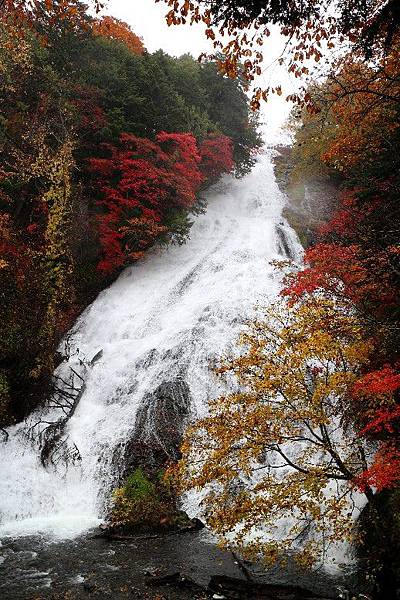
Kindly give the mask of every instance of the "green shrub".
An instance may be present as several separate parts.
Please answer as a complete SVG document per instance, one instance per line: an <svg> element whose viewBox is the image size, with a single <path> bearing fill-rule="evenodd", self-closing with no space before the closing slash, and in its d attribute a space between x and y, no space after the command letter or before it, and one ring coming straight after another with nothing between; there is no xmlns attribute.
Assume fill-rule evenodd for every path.
<svg viewBox="0 0 400 600"><path fill-rule="evenodd" d="M125 485L113 491L113 504L110 516L110 528L138 529L149 527L153 528L170 526L177 511L175 501L168 486L164 481L163 472L158 475L156 482L152 482L146 475L140 467L126 479Z"/></svg>

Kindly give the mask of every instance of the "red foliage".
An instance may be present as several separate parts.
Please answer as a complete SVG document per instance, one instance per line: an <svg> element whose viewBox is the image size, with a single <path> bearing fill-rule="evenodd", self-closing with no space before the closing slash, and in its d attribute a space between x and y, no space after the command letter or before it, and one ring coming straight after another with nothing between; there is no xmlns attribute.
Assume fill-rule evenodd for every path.
<svg viewBox="0 0 400 600"><path fill-rule="evenodd" d="M383 444L375 456L374 463L360 475L353 480L353 485L363 492L370 488L376 488L377 492L392 488L400 482L400 451L390 444Z"/></svg>
<svg viewBox="0 0 400 600"><path fill-rule="evenodd" d="M36 233L39 228L38 224L37 223L33 223L29 225L26 228L27 233L31 235Z"/></svg>
<svg viewBox="0 0 400 600"><path fill-rule="evenodd" d="M104 198L99 204L106 210L99 218L99 229L103 258L98 266L99 270L108 273L141 257L160 235L166 232L165 218L171 209L190 209L196 200L196 193L204 178L199 169L200 158L194 137L190 134L176 134L161 132L156 137L156 142L129 134L121 134L119 147L108 146L109 158L91 159L91 169L99 175L100 185Z"/></svg>
<svg viewBox="0 0 400 600"><path fill-rule="evenodd" d="M363 250L359 244L344 245L333 243L319 243L305 251L305 262L309 265L293 277L289 277L287 286L281 293L295 300L306 294L320 289L336 296L345 297L356 303L390 304L396 301L396 295L391 283L391 277L387 254L377 252L370 256L363 255Z"/></svg>
<svg viewBox="0 0 400 600"><path fill-rule="evenodd" d="M394 403L394 395L400 388L400 375L390 365L386 365L378 370L370 372L360 377L353 387L352 392L353 399L356 401L362 401L362 407L365 414L365 418L368 422L361 430L361 435L369 435L380 436L393 433L400 417L400 406ZM373 408L368 409L369 405Z"/></svg>
<svg viewBox="0 0 400 600"><path fill-rule="evenodd" d="M28 248L21 240L15 227L10 215L7 213L0 213L0 273L7 272L9 277L15 280L18 285L22 284L25 279L28 275L31 266Z"/></svg>
<svg viewBox="0 0 400 600"><path fill-rule="evenodd" d="M385 365L382 369L368 373L359 379L353 387L353 393L355 396L374 395L391 394L399 389L400 389L400 374L396 373L390 365Z"/></svg>
<svg viewBox="0 0 400 600"><path fill-rule="evenodd" d="M200 168L203 174L209 179L216 179L221 176L222 173L228 173L232 171L234 167L233 152L233 145L232 141L229 137L222 135L212 135L205 139L200 146L201 163Z"/></svg>
<svg viewBox="0 0 400 600"><path fill-rule="evenodd" d="M381 182L375 182L375 188L374 192L368 195L368 199L365 203L361 199L364 193L362 189L356 189L348 190L342 194L339 208L331 217L327 223L321 226L318 232L319 236L325 240L340 240L342 244L346 241L347 243L356 242L369 245L372 229L377 223L373 221L381 218L385 211L385 197L390 182L386 180Z"/></svg>
<svg viewBox="0 0 400 600"><path fill-rule="evenodd" d="M328 222L321 226L318 232L321 237L325 239L333 237L343 240L345 239L350 240L357 239L358 231L355 223L360 224L361 221L365 219L365 212L366 208L361 209L357 200L356 194L357 190L347 191L341 196L340 208L333 214Z"/></svg>
<svg viewBox="0 0 400 600"><path fill-rule="evenodd" d="M99 91L95 88L88 86L75 86L75 96L72 103L77 109L79 119L78 128L79 126L80 137L84 138L89 133L95 132L101 129L107 125L107 120L103 110L99 105Z"/></svg>
<svg viewBox="0 0 400 600"><path fill-rule="evenodd" d="M393 406L395 407L380 410L376 412L374 418L362 429L361 433L362 435L371 434L379 434L383 432L390 433L394 433L395 430L394 427L395 422L400 418L400 406Z"/></svg>

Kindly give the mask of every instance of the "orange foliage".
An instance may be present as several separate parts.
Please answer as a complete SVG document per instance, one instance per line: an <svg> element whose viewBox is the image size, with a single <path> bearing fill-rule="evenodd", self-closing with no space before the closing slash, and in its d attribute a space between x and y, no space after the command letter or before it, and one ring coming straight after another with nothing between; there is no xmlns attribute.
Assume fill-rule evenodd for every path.
<svg viewBox="0 0 400 600"><path fill-rule="evenodd" d="M136 35L128 24L111 16L106 16L102 18L94 20L92 27L94 34L116 41L122 42L133 54L140 55L144 53L145 49L142 39Z"/></svg>
<svg viewBox="0 0 400 600"><path fill-rule="evenodd" d="M68 22L73 26L82 26L86 19L86 13L87 7L79 0L0 0L0 20L10 20L21 27L20 31L22 32L25 26L33 28L35 20L45 18L50 26L54 26L61 21ZM102 0L91 0L90 4L92 5L97 13L103 8L103 4Z"/></svg>
<svg viewBox="0 0 400 600"><path fill-rule="evenodd" d="M400 100L400 81L399 77L400 45L383 57L375 67L368 66L362 61L354 60L352 55L348 55L339 63L337 75L333 76L327 91L327 100L332 106L332 113L338 124L338 129L333 142L326 153L322 157L324 161L334 168L342 172L347 172L362 162L364 168L374 164L377 154L386 150L388 141L396 132L400 125L397 118L398 104Z"/></svg>

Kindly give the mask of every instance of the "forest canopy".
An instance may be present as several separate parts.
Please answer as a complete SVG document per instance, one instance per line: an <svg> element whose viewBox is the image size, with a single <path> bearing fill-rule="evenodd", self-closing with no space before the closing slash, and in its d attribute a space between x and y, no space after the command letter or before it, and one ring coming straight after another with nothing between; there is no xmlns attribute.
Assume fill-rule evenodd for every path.
<svg viewBox="0 0 400 600"><path fill-rule="evenodd" d="M185 242L191 225L191 215L204 210L203 191L224 173L232 172L239 176L251 170L260 141L256 130L258 118L251 113L242 84L222 76L213 61L201 65L189 55L173 58L162 52L148 53L142 41L127 24L110 17L90 17L80 2L6 2L0 21L0 67L3 84L0 91L0 144L2 155L0 170L0 285L1 291L0 426L22 418L51 392L51 374L58 359L55 353L60 338L95 294L109 283L123 267L133 263L156 243Z"/></svg>

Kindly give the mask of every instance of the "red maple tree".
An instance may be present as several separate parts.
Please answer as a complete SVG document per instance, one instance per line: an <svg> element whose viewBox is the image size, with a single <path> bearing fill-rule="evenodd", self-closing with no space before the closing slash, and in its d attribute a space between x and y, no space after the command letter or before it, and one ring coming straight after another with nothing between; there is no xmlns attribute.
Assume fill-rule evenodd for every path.
<svg viewBox="0 0 400 600"><path fill-rule="evenodd" d="M228 173L232 171L234 167L233 152L233 141L227 136L214 134L210 136L201 143L200 148L201 162L200 169L207 179L215 180L219 178L222 173Z"/></svg>
<svg viewBox="0 0 400 600"><path fill-rule="evenodd" d="M191 134L159 132L154 141L129 134L121 134L119 147L107 146L109 157L90 160L91 170L97 173L103 198L99 203L103 211L99 218L99 233L103 256L98 266L99 270L108 273L142 257L145 250L152 246L157 238L169 230L165 224L167 214L173 209L190 209L196 201L196 194L204 178L199 168L200 160L195 138Z"/></svg>

